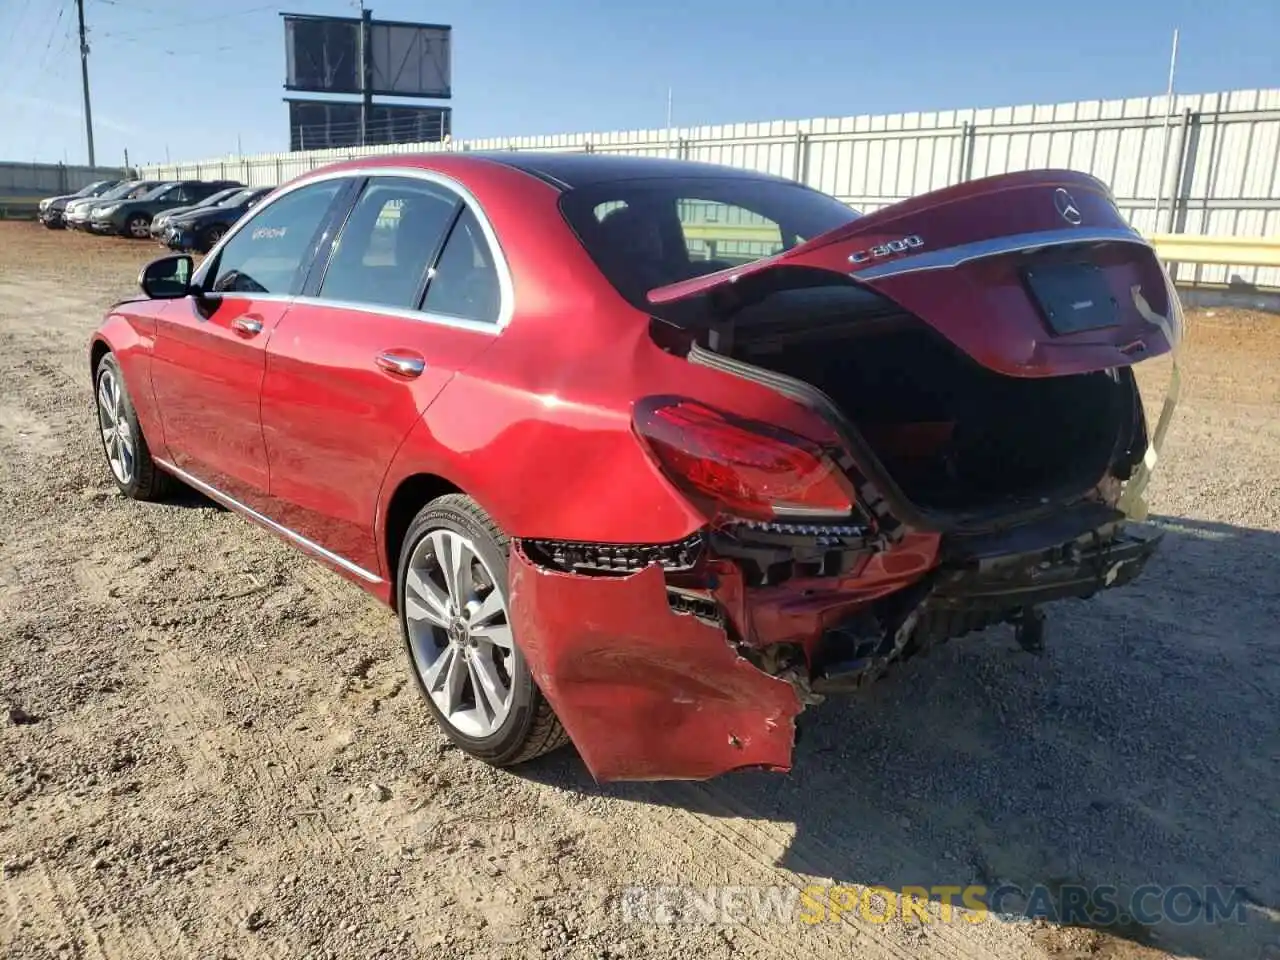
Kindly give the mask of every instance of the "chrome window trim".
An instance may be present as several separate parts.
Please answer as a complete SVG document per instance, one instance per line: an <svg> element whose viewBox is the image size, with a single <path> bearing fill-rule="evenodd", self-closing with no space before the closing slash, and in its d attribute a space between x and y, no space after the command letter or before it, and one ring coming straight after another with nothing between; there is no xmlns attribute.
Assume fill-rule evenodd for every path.
<svg viewBox="0 0 1280 960"><path fill-rule="evenodd" d="M227 507L243 514L298 545L307 551L351 573L372 584L380 584L384 582L381 577L332 552L242 503L166 460L155 458L154 462L165 470Z"/></svg>
<svg viewBox="0 0 1280 960"><path fill-rule="evenodd" d="M277 294L265 295L223 293L222 297L237 296L247 299L294 300L316 305L333 306L378 314L390 314L468 330L488 330L495 334L507 326L514 311L514 287L507 259L493 227L482 207L468 188L458 180L435 171L413 167L387 166L370 166L330 171L313 176L307 175L297 181L282 187L274 194L254 207L226 233L210 252L192 277L192 285L202 286L209 271L209 265L215 262L225 245L261 213L282 198L306 186L334 179L353 178L401 177L423 180L452 191L469 207L480 226L493 257L500 290L500 308L495 322L476 321L439 314L308 297Z"/></svg>
<svg viewBox="0 0 1280 960"><path fill-rule="evenodd" d="M291 299L296 303L310 306L331 308L420 321L440 325L496 336L500 331L496 324L492 322L475 320L419 310L358 302L299 295Z"/></svg>
<svg viewBox="0 0 1280 960"><path fill-rule="evenodd" d="M1005 236L914 254L891 262L849 272L856 280L871 280L924 271L953 268L973 260L1010 253L1026 252L1048 247L1098 242L1121 242L1149 246L1148 242L1132 229L1116 227L1091 229L1058 229Z"/></svg>

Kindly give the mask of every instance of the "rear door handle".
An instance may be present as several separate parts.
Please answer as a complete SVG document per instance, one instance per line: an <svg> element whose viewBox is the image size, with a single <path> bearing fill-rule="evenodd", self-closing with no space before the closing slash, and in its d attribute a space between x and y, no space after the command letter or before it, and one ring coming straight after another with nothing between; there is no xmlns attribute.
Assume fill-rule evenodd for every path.
<svg viewBox="0 0 1280 960"><path fill-rule="evenodd" d="M417 354L406 351L390 350L380 353L374 360L380 369L393 376L409 379L415 378L422 374L426 366L424 358Z"/></svg>
<svg viewBox="0 0 1280 960"><path fill-rule="evenodd" d="M234 320L231 325L232 329L239 335L246 338L250 338L257 335L262 331L263 325L261 320L245 317L241 317Z"/></svg>

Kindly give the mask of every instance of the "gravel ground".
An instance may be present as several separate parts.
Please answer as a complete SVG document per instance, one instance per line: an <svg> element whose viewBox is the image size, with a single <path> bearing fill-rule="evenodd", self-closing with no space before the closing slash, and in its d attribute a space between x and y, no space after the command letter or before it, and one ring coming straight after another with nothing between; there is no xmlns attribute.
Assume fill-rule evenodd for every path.
<svg viewBox="0 0 1280 960"><path fill-rule="evenodd" d="M703 784L595 786L571 749L511 773L467 761L436 732L410 683L392 617L361 592L248 523L194 496L162 506L129 503L115 494L93 433L85 342L106 305L130 290L153 245L44 232L33 224L0 224L0 843L0 954L6 957L693 957L1155 958L1172 954L1252 960L1280 950L1280 641L1280 319L1223 310L1194 314L1184 360L1188 388L1153 487L1153 523L1166 531L1165 546L1139 583L1091 602L1052 607L1047 654L1020 654L1006 628L956 642L905 666L861 698L828 703L806 715L792 775L734 775ZM1067 884L1241 886L1247 894L1246 923L1128 925L1103 931L1038 922L872 923L852 911L835 923L643 924L625 922L616 897L627 884L803 885L812 881L862 885ZM1168 372L1154 367L1143 379L1157 393Z"/></svg>

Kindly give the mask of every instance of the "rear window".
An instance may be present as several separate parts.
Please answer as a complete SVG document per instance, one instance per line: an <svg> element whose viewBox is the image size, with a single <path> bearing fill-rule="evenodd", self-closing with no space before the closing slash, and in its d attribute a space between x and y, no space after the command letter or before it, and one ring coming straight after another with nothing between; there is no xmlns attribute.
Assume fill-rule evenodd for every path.
<svg viewBox="0 0 1280 960"><path fill-rule="evenodd" d="M832 197L798 185L778 181L707 177L636 180L591 185L567 191L561 199L561 211L597 265L618 291L635 305L644 307L649 289L727 269L778 253L857 218L859 214Z"/></svg>

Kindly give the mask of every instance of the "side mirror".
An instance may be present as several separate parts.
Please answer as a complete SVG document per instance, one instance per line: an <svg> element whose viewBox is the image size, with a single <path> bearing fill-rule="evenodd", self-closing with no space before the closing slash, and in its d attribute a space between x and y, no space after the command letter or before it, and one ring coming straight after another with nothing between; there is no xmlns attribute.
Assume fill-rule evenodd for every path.
<svg viewBox="0 0 1280 960"><path fill-rule="evenodd" d="M139 285L146 296L152 299L176 299L184 297L190 292L190 281L193 271L193 260L191 256L183 254L163 257L152 262L144 267L139 277Z"/></svg>

